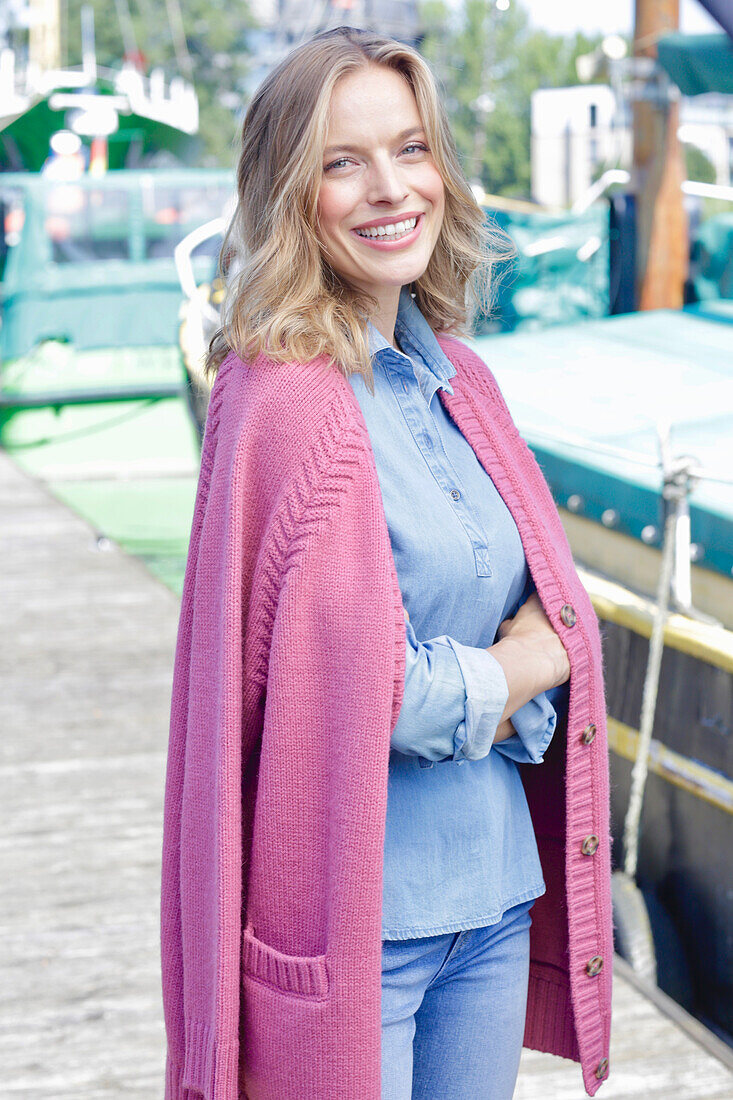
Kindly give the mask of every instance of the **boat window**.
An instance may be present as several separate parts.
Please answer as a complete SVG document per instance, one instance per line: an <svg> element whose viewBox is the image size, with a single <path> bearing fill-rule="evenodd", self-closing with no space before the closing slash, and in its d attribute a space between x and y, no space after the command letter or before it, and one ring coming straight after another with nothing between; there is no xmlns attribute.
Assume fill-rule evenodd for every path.
<svg viewBox="0 0 733 1100"><path fill-rule="evenodd" d="M221 216L231 190L231 184L210 183L194 184L173 184L147 180L143 187L143 214L145 226L145 253L147 258L162 257L173 257L175 247L189 232L208 221ZM217 255L221 242L220 238L215 237L203 242L196 251L197 256Z"/></svg>
<svg viewBox="0 0 733 1100"><path fill-rule="evenodd" d="M83 263L92 261L129 259L129 198L126 191L105 188L89 189L71 182L55 184L47 189L45 227L51 245L52 260L57 263Z"/></svg>

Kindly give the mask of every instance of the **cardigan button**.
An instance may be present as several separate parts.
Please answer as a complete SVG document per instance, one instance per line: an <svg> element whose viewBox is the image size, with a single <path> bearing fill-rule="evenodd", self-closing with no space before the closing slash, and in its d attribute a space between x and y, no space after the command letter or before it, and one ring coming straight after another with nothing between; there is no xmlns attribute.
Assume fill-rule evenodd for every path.
<svg viewBox="0 0 733 1100"><path fill-rule="evenodd" d="M581 845L581 850L584 855L593 855L597 851L599 844L599 840L598 836L594 834L591 834L585 837Z"/></svg>
<svg viewBox="0 0 733 1100"><path fill-rule="evenodd" d="M603 958L600 956L595 956L587 962L586 969L587 975L593 977L601 972L603 965Z"/></svg>
<svg viewBox="0 0 733 1100"><path fill-rule="evenodd" d="M587 745L591 744L596 734L596 725L591 723L592 724L587 725L583 731L581 738L582 742Z"/></svg>
<svg viewBox="0 0 733 1100"><path fill-rule="evenodd" d="M560 615L563 622L568 628L574 626L577 620L576 614L574 609L571 605L567 604L561 608Z"/></svg>
<svg viewBox="0 0 733 1100"><path fill-rule="evenodd" d="M609 1062L607 1058L603 1058L599 1063L595 1070L595 1074L596 1078L601 1079L607 1075L609 1067Z"/></svg>

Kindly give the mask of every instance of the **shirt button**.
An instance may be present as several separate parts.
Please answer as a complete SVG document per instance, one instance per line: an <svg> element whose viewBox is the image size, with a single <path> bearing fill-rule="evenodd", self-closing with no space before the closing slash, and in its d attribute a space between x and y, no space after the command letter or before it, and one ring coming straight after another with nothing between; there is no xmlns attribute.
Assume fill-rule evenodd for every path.
<svg viewBox="0 0 733 1100"><path fill-rule="evenodd" d="M603 958L600 956L595 956L588 961L586 965L586 971L589 976L595 976L601 972L603 965Z"/></svg>
<svg viewBox="0 0 733 1100"><path fill-rule="evenodd" d="M450 493L451 498L456 501L460 499L461 495L460 491L456 489L452 489Z"/></svg>
<svg viewBox="0 0 733 1100"><path fill-rule="evenodd" d="M598 1064L596 1068L595 1073L596 1078L601 1079L607 1075L609 1067L609 1062L607 1058L603 1058Z"/></svg>
<svg viewBox="0 0 733 1100"><path fill-rule="evenodd" d="M571 627L575 625L576 621L576 614L573 607L567 604L562 607L560 613L561 619L566 626Z"/></svg>
<svg viewBox="0 0 733 1100"><path fill-rule="evenodd" d="M593 855L597 851L599 844L599 839L597 835L592 834L585 837L581 845L581 850L584 855Z"/></svg>
<svg viewBox="0 0 733 1100"><path fill-rule="evenodd" d="M587 745L592 743L596 734L596 725L591 723L592 724L587 725L583 731L581 739L583 743Z"/></svg>

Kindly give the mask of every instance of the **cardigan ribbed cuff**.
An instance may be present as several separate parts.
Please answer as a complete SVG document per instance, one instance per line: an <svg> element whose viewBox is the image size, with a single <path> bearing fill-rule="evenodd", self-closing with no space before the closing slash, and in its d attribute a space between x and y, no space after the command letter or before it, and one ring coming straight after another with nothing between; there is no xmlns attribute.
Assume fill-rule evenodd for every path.
<svg viewBox="0 0 733 1100"><path fill-rule="evenodd" d="M169 1053L166 1059L165 1084L165 1100L201 1100L201 1094L196 1090L183 1086L183 1067L172 1059Z"/></svg>
<svg viewBox="0 0 733 1100"><path fill-rule="evenodd" d="M238 1044L216 1044L210 1029L200 1022L187 1020L185 1024L186 1050L183 1066L168 1051L166 1061L165 1088L165 1100L226 1100L237 1095L239 1051Z"/></svg>

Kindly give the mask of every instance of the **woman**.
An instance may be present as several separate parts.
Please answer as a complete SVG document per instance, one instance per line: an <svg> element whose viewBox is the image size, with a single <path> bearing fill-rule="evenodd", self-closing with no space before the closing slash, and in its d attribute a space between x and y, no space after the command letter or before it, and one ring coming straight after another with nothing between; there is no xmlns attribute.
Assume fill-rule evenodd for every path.
<svg viewBox="0 0 733 1100"><path fill-rule="evenodd" d="M211 344L212 389L182 604L174 680L165 809L161 919L164 1006L168 1039L166 1098L218 1100L510 1099L522 1043L579 1060L589 1095L608 1075L612 939L605 713L599 628L542 473L518 433L488 367L448 332L466 331L465 289L471 275L480 289L504 243L489 236L462 172L430 71L413 49L377 35L341 27L300 46L262 83L244 119L236 212L223 248L236 247L242 267L229 284L221 329Z"/></svg>

